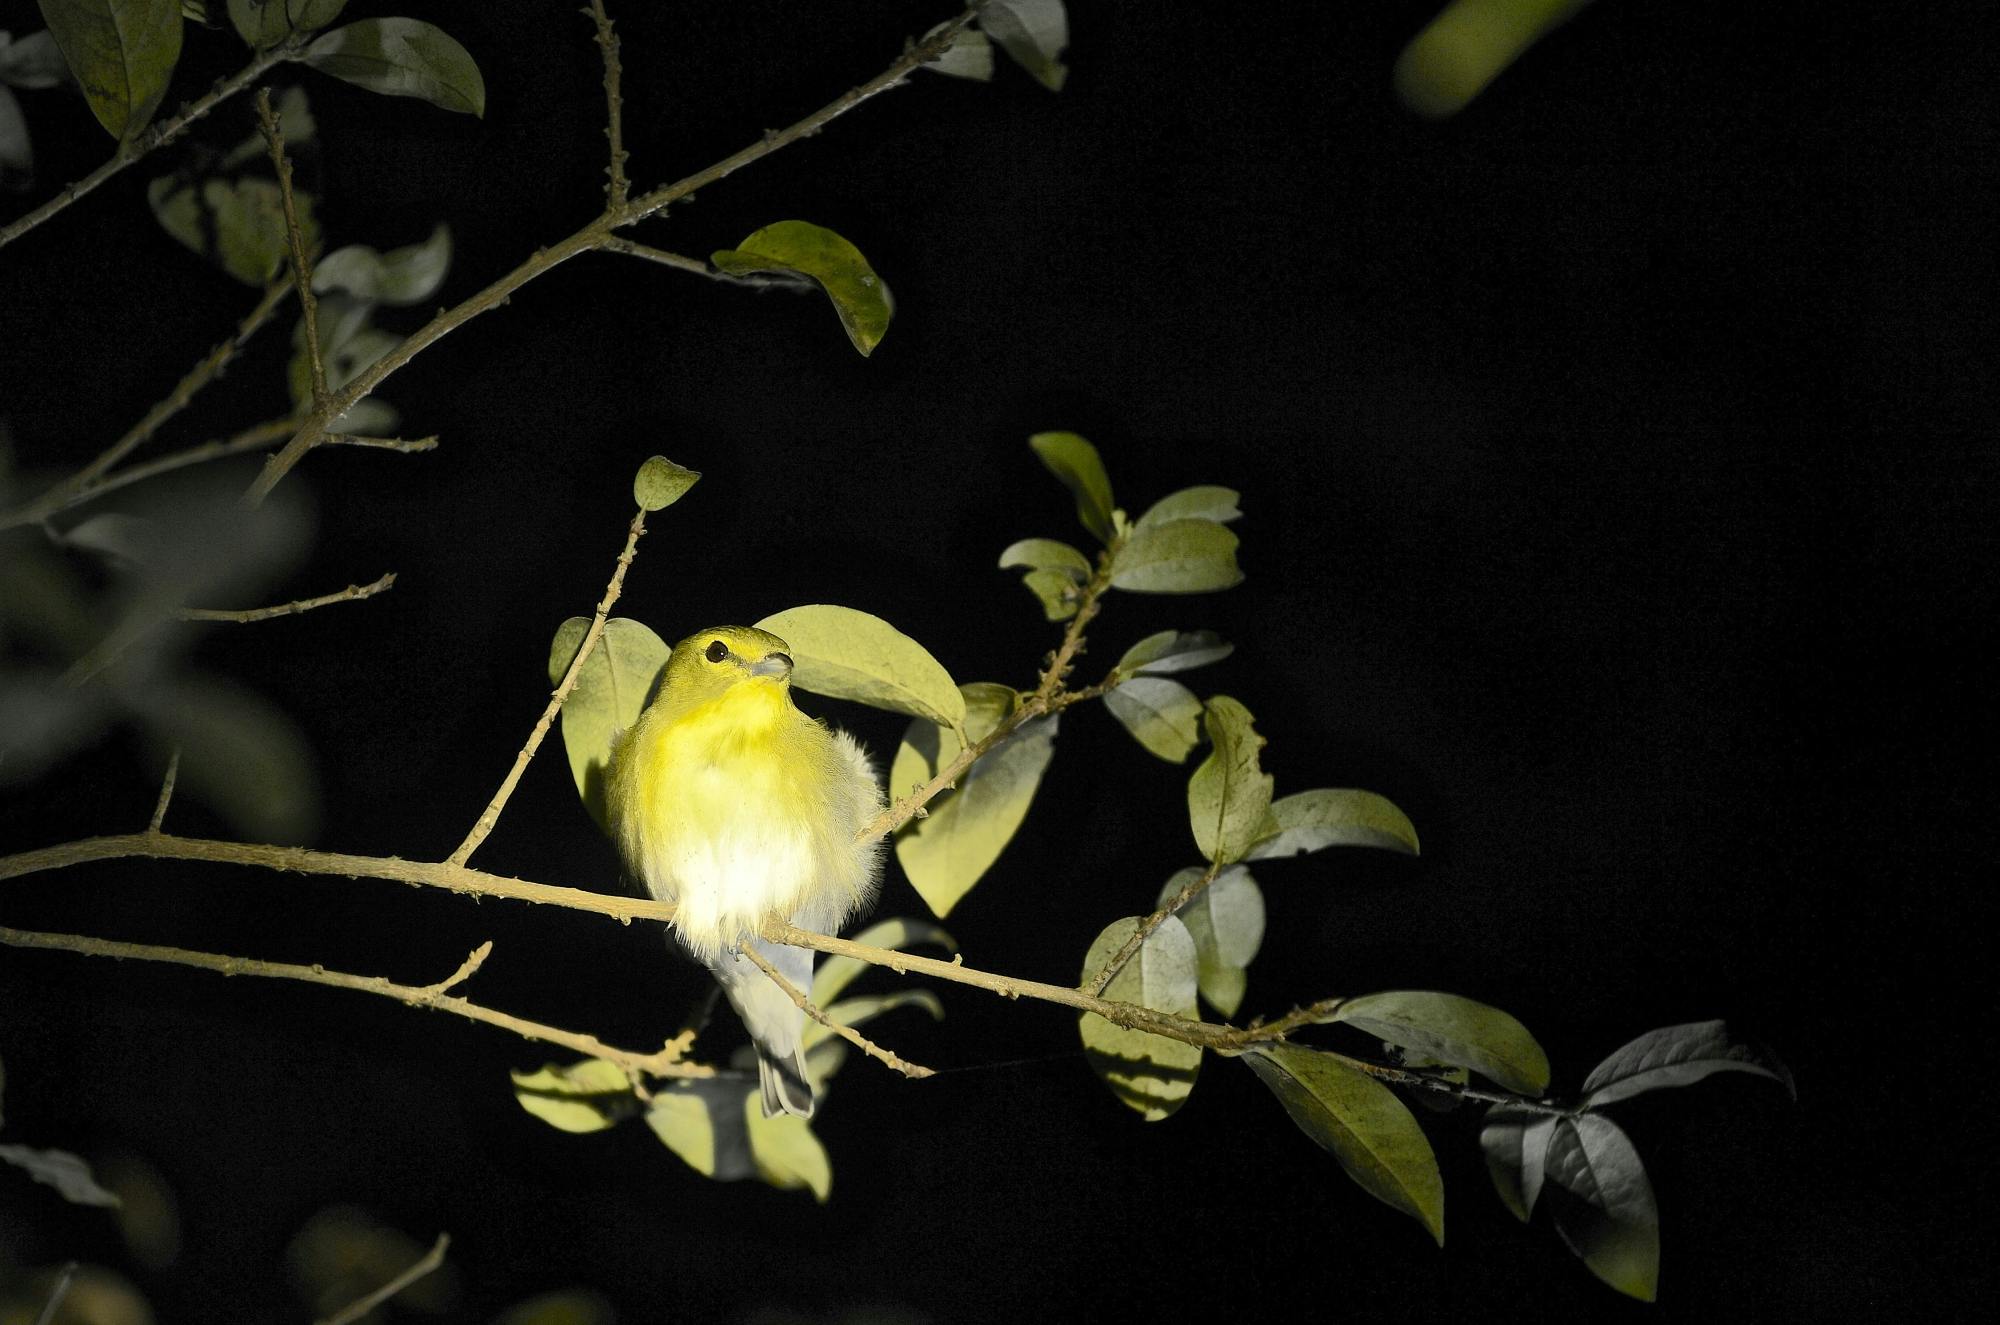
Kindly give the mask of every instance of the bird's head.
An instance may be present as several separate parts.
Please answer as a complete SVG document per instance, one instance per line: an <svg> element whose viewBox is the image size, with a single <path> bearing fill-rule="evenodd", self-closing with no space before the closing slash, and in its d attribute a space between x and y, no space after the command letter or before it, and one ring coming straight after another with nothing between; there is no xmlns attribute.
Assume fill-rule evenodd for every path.
<svg viewBox="0 0 2000 1325"><path fill-rule="evenodd" d="M746 684L772 687L780 697L788 692L793 663L786 641L768 632L747 627L721 626L700 631L679 642L673 649L666 668L662 691L683 706L721 698L735 687Z"/></svg>

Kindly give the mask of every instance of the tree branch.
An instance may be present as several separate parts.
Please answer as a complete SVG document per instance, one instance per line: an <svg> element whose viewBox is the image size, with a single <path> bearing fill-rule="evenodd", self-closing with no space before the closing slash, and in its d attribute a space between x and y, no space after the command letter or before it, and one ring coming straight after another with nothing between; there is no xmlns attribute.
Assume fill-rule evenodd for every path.
<svg viewBox="0 0 2000 1325"><path fill-rule="evenodd" d="M415 1263L386 1283L351 1303L331 1316L323 1318L317 1325L349 1325L364 1318L376 1307L382 1305L413 1284L441 1267L450 1244L449 1234L441 1232L429 1251Z"/></svg>
<svg viewBox="0 0 2000 1325"><path fill-rule="evenodd" d="M1211 862L1201 874L1184 886L1165 904L1142 920L1134 932L1084 987L1093 994L1100 994L1168 917L1175 914L1209 887L1220 874L1222 867L1219 862Z"/></svg>
<svg viewBox="0 0 2000 1325"><path fill-rule="evenodd" d="M292 169L284 150L284 141L279 120L272 108L268 88L259 88L256 98L260 129L266 142L279 187L294 281L302 309L306 357L308 361L315 410L323 408L327 394L327 382L318 333L317 304L312 288L312 267L298 219L292 183Z"/></svg>
<svg viewBox="0 0 2000 1325"><path fill-rule="evenodd" d="M882 1048L851 1027L834 1020L793 984L751 944L745 943L740 950L742 955L756 965L805 1013L818 1023L892 1069L911 1079L921 1079L936 1075L932 1069L911 1063L892 1052Z"/></svg>
<svg viewBox="0 0 2000 1325"><path fill-rule="evenodd" d="M591 0L590 11L596 30L596 40L602 52L604 88L607 112L606 136L609 144L609 161L607 166L606 211L615 210L627 202L629 195L625 166L628 155L623 146L622 127L620 43L602 0Z"/></svg>
<svg viewBox="0 0 2000 1325"><path fill-rule="evenodd" d="M238 610L183 608L177 610L177 619L184 621L199 621L249 623L287 615L294 615L333 604L370 598L389 589L396 581L396 574L391 571L365 586L350 585L342 590L315 597L262 608Z"/></svg>
<svg viewBox="0 0 2000 1325"><path fill-rule="evenodd" d="M162 787L146 831L156 835L161 833L165 815L169 806L175 787L181 751L177 744L172 751L163 779Z"/></svg>

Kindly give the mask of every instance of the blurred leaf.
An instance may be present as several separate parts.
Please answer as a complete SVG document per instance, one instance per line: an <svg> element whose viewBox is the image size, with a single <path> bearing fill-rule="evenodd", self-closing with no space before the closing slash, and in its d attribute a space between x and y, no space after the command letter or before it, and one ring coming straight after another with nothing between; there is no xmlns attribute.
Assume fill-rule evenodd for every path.
<svg viewBox="0 0 2000 1325"><path fill-rule="evenodd" d="M494 1325L616 1325L616 1313L608 1301L596 1292L586 1289L569 1289L539 1295L510 1307L495 1320Z"/></svg>
<svg viewBox="0 0 2000 1325"><path fill-rule="evenodd" d="M1245 970L1259 950L1267 921L1263 894L1246 868L1236 864L1223 870L1205 889L1174 913L1185 924L1195 945L1198 964L1198 983L1202 996L1226 1017L1236 1015L1247 984ZM1195 866L1173 874L1162 889L1155 905L1166 907L1187 886L1206 872Z"/></svg>
<svg viewBox="0 0 2000 1325"><path fill-rule="evenodd" d="M117 140L128 141L147 126L165 93L181 49L182 23L178 0L40 0L40 7L52 35L99 123Z"/></svg>
<svg viewBox="0 0 2000 1325"><path fill-rule="evenodd" d="M880 618L843 606L817 604L797 607L765 617L755 627L783 637L795 664L791 683L800 689L917 717L957 729L966 719L965 700L948 673L927 650Z"/></svg>
<svg viewBox="0 0 2000 1325"><path fill-rule="evenodd" d="M122 512L104 512L84 518L60 534L60 541L63 545L102 557L111 568L121 571L134 571L159 563L168 535L156 518Z"/></svg>
<svg viewBox="0 0 2000 1325"><path fill-rule="evenodd" d="M893 314L893 301L886 286L857 247L836 232L804 221L786 219L756 230L734 249L715 251L710 257L715 268L729 274L794 273L816 281L829 297L854 347L866 358L881 341Z"/></svg>
<svg viewBox="0 0 2000 1325"><path fill-rule="evenodd" d="M1098 452L1091 443L1073 432L1046 432L1033 435L1028 442L1044 464L1075 496L1078 516L1084 527L1102 542L1109 544L1114 536L1112 488Z"/></svg>
<svg viewBox="0 0 2000 1325"><path fill-rule="evenodd" d="M355 1206L337 1205L320 1210L309 1219L286 1248L287 1265L299 1290L318 1315L330 1315L403 1273L426 1254L428 1247ZM460 1293L459 1275L449 1258L436 1269L405 1287L396 1297L398 1312L440 1313L455 1305Z"/></svg>
<svg viewBox="0 0 2000 1325"><path fill-rule="evenodd" d="M1394 77L1399 96L1411 110L1434 119L1455 114L1484 90L1486 86L1540 38L1584 7L1590 0L1453 0L1410 42L1396 62Z"/></svg>
<svg viewBox="0 0 2000 1325"><path fill-rule="evenodd" d="M0 669L0 786L21 785L34 781L48 768L98 736L115 716L101 687L76 687L66 684L57 670L47 667Z"/></svg>
<svg viewBox="0 0 2000 1325"><path fill-rule="evenodd" d="M1169 673L1192 669L1223 659L1233 652L1233 646L1223 641L1213 632L1205 630L1186 632L1166 630L1144 638L1126 651L1117 664L1117 670L1124 675Z"/></svg>
<svg viewBox="0 0 2000 1325"><path fill-rule="evenodd" d="M701 477L699 473L679 465L662 456L654 455L644 462L635 476L633 492L635 503L648 512L656 512L675 503L689 491Z"/></svg>
<svg viewBox="0 0 2000 1325"><path fill-rule="evenodd" d="M342 294L325 296L318 305L321 354L329 391L338 391L402 342L403 337L368 324L374 305ZM328 425L328 431L375 435L394 430L399 416L393 407L375 397L365 397ZM294 351L288 370L294 407L302 411L311 406L311 378L302 318L294 327Z"/></svg>
<svg viewBox="0 0 2000 1325"><path fill-rule="evenodd" d="M1596 1112L1557 1120L1547 1154L1547 1180L1569 1198L1554 1201L1554 1222L1564 1241L1598 1278L1620 1292L1648 1303L1656 1298L1659 1254L1657 1205L1643 1164L1628 1138L1612 1120Z"/></svg>
<svg viewBox="0 0 2000 1325"><path fill-rule="evenodd" d="M764 1117L758 1092L747 1092L743 1101L751 1158L760 1179L781 1190L809 1189L819 1203L824 1204L830 1196L831 1172L829 1156L805 1119L784 1112L772 1117Z"/></svg>
<svg viewBox="0 0 2000 1325"><path fill-rule="evenodd" d="M927 816L910 821L895 837L895 853L911 883L937 916L944 917L993 865L1021 825L1051 758L1060 720L1054 714L1030 721L961 774L956 791L946 791L929 803ZM1011 714L1017 699L1011 688L977 681L961 688L965 704L964 739L948 728L919 718L907 728L891 769L889 788L893 800L930 781L966 747L983 739Z"/></svg>
<svg viewBox="0 0 2000 1325"><path fill-rule="evenodd" d="M36 1270L10 1264L0 1275L0 1320L9 1325L155 1325L156 1317L149 1304L124 1275L103 1266L71 1261L59 1267Z"/></svg>
<svg viewBox="0 0 2000 1325"><path fill-rule="evenodd" d="M1597 1108L1652 1090L1689 1085L1714 1073L1725 1071L1747 1072L1777 1081L1796 1100L1796 1086L1789 1069L1764 1047L1732 1035L1724 1021L1714 1020L1660 1028L1643 1034L1611 1054L1590 1073L1584 1084L1584 1107Z"/></svg>
<svg viewBox="0 0 2000 1325"><path fill-rule="evenodd" d="M0 1145L0 1160L22 1169L37 1182L56 1188L65 1200L75 1204L109 1207L118 1206L118 1198L97 1184L86 1161L71 1153L59 1150L40 1150L22 1145Z"/></svg>
<svg viewBox="0 0 2000 1325"><path fill-rule="evenodd" d="M1444 1239L1442 1181L1431 1146L1412 1114L1388 1088L1331 1054L1293 1044L1277 1043L1250 1050L1243 1057L1303 1131L1335 1157L1349 1176L1376 1198L1420 1220L1441 1247Z"/></svg>
<svg viewBox="0 0 2000 1325"><path fill-rule="evenodd" d="M1102 696L1107 709L1146 750L1164 760L1181 764L1201 740L1202 701L1183 685L1165 677L1134 676Z"/></svg>
<svg viewBox="0 0 2000 1325"><path fill-rule="evenodd" d="M1240 583L1244 577L1235 560L1238 536L1222 525L1208 520L1181 519L1134 529L1115 559L1111 584L1127 592L1192 593L1225 589Z"/></svg>
<svg viewBox="0 0 2000 1325"><path fill-rule="evenodd" d="M446 110L483 116L485 97L484 81L474 60L460 43L432 24L404 17L365 19L326 33L306 47L300 58L307 64L344 81L384 95L418 97Z"/></svg>
<svg viewBox="0 0 2000 1325"><path fill-rule="evenodd" d="M960 30L953 42L940 58L923 67L945 75L979 81L989 81L993 75L994 59L990 41L985 33L971 27L965 27ZM926 40L936 31L936 27L925 34Z"/></svg>
<svg viewBox="0 0 2000 1325"><path fill-rule="evenodd" d="M1200 485L1181 490L1164 497L1148 509L1135 524L1135 528L1145 528L1183 519L1200 519L1225 524L1242 516L1237 504L1241 495L1230 488L1210 485Z"/></svg>
<svg viewBox="0 0 2000 1325"><path fill-rule="evenodd" d="M0 85L0 188L24 187L32 175L34 162L31 138L17 99L7 87Z"/></svg>
<svg viewBox="0 0 2000 1325"><path fill-rule="evenodd" d="M1248 859L1278 858L1312 852L1334 845L1365 846L1418 854L1419 842L1411 822L1393 803L1375 793L1351 789L1317 789L1280 798L1270 806L1277 830L1257 841L1249 850Z"/></svg>
<svg viewBox="0 0 2000 1325"><path fill-rule="evenodd" d="M318 831L318 788L310 750L295 723L269 700L229 683L185 676L133 691L129 700L163 748L181 748L178 787L218 812L250 841L291 844L307 841Z"/></svg>
<svg viewBox="0 0 2000 1325"><path fill-rule="evenodd" d="M604 799L605 779L615 736L635 723L672 649L648 627L634 619L609 617L597 645L583 666L561 712L561 730L574 781L587 810L598 825L609 831ZM559 684L581 646L589 625L588 618L572 617L561 624L552 643L548 668L551 685Z"/></svg>
<svg viewBox="0 0 2000 1325"><path fill-rule="evenodd" d="M861 996L836 1002L830 1005L815 1003L835 1022L854 1029L888 1012L907 1006L921 1007L936 1020L943 1020L946 1011L936 995L925 989L907 989L882 994ZM816 1021L807 1021L802 1044L809 1051L818 1044L833 1037L835 1032Z"/></svg>
<svg viewBox="0 0 2000 1325"><path fill-rule="evenodd" d="M1122 1027L1092 1013L1082 1013L1079 1024L1087 1061L1118 1099L1150 1121L1161 1121L1178 1110L1190 1094L1201 1063L1202 1050L1181 1041ZM1136 1004L1184 1018L1195 1018L1198 964L1193 938L1180 920L1168 917L1106 986L1101 997L1109 1001ZM1082 980L1089 982L1140 928L1140 917L1129 917L1113 922L1097 936L1083 962Z"/></svg>
<svg viewBox="0 0 2000 1325"><path fill-rule="evenodd" d="M1539 1096L1548 1088L1549 1064L1542 1047L1519 1021L1501 1010L1456 995L1429 991L1396 991L1361 996L1342 1001L1328 1020L1343 1023L1439 1062L1471 1068L1517 1094Z"/></svg>
<svg viewBox="0 0 2000 1325"><path fill-rule="evenodd" d="M1059 58L1069 41L1064 0L990 0L978 16L981 26L1014 60L1051 91L1060 91L1069 71Z"/></svg>
<svg viewBox="0 0 2000 1325"><path fill-rule="evenodd" d="M65 61L52 33L44 29L14 40L5 33L0 33L0 83L23 89L42 89L55 86L62 81L67 71Z"/></svg>
<svg viewBox="0 0 2000 1325"><path fill-rule="evenodd" d="M646 1115L647 1123L664 1144L697 1172L716 1181L734 1181L752 1176L756 1171L750 1152L746 1107L760 1092L740 1081L719 1078L678 1081L656 1089Z"/></svg>
<svg viewBox="0 0 2000 1325"><path fill-rule="evenodd" d="M6 1077L4 1059L0 1059L0 1105L4 1107L4 1101ZM4 1125L4 1108L0 1107L0 1127Z"/></svg>
<svg viewBox="0 0 2000 1325"><path fill-rule="evenodd" d="M920 945L935 945L949 952L957 952L957 944L951 935L941 927L925 920L902 917L895 917L878 922L853 937L853 941L862 945L905 951ZM810 989L810 1001L823 1009L838 998L847 987L870 966L856 958L836 955L821 959Z"/></svg>
<svg viewBox="0 0 2000 1325"><path fill-rule="evenodd" d="M516 1097L523 1109L562 1131L582 1134L606 1129L638 1112L640 1104L623 1069L603 1059L589 1058L565 1065L549 1064L535 1072L510 1072Z"/></svg>
<svg viewBox="0 0 2000 1325"><path fill-rule="evenodd" d="M238 34L254 48L263 49L278 44L297 32L313 32L335 21L348 0L228 0L229 17Z"/></svg>
<svg viewBox="0 0 2000 1325"><path fill-rule="evenodd" d="M428 300L441 285L451 263L452 247L449 227L440 222L426 241L382 253L367 245L350 245L323 256L313 270L313 290L320 295L340 290L358 299L405 307Z"/></svg>
<svg viewBox="0 0 2000 1325"><path fill-rule="evenodd" d="M1091 565L1087 557L1074 547L1056 540L1041 538L1030 538L1017 541L1002 552L998 563L1001 568L1026 567L1059 571L1078 586L1086 583L1091 575Z"/></svg>
<svg viewBox="0 0 2000 1325"><path fill-rule="evenodd" d="M256 177L246 177L231 181L208 179L201 188L202 200L212 214L219 260L224 270L245 283L261 287L269 284L288 261L289 246L280 187L276 182ZM312 195L294 190L294 203L306 249L311 250L319 240Z"/></svg>
<svg viewBox="0 0 2000 1325"><path fill-rule="evenodd" d="M132 1259L145 1269L160 1271L175 1265L181 1251L181 1227L177 1198L158 1169L143 1158L127 1153L101 1158L96 1167L100 1183L118 1198L115 1221Z"/></svg>
<svg viewBox="0 0 2000 1325"><path fill-rule="evenodd" d="M1188 795L1190 821L1197 846L1208 859L1225 864L1244 858L1251 844L1273 832L1271 813L1272 776L1260 772L1259 752L1266 742L1254 729L1252 716L1237 700L1219 694L1206 702L1203 725L1213 749L1189 780Z"/></svg>
<svg viewBox="0 0 2000 1325"><path fill-rule="evenodd" d="M1528 1222L1543 1186L1548 1148L1554 1134L1556 1117L1506 1105L1496 1105L1488 1111L1482 1126L1480 1141L1491 1179L1502 1202L1521 1222Z"/></svg>

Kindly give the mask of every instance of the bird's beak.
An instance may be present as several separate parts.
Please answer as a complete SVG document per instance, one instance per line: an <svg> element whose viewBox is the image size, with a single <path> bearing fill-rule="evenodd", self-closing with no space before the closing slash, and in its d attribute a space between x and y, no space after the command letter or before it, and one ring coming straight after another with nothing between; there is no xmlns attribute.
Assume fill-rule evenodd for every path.
<svg viewBox="0 0 2000 1325"><path fill-rule="evenodd" d="M750 675L783 681L788 680L794 666L793 660L788 654L781 652L772 652L748 668Z"/></svg>

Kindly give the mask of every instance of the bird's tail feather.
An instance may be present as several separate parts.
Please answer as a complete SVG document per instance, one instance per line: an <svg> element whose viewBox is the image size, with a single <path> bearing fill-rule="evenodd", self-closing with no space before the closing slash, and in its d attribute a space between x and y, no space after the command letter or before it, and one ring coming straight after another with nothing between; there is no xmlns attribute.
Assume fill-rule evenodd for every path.
<svg viewBox="0 0 2000 1325"><path fill-rule="evenodd" d="M764 1113L769 1117L781 1112L809 1119L814 1111L814 1090L805 1065L802 1044L806 1015L762 969L743 956L725 952L711 969L749 1033L758 1053ZM760 954L802 993L810 988L814 956L810 950L751 939Z"/></svg>

